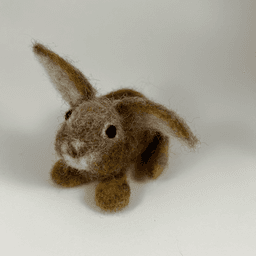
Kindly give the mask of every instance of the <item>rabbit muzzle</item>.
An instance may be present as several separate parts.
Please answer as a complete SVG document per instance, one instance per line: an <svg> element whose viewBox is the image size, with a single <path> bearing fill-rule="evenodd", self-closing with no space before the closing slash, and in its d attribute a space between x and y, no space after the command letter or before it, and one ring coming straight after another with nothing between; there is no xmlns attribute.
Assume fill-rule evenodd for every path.
<svg viewBox="0 0 256 256"><path fill-rule="evenodd" d="M95 160L94 154L93 153L89 154L85 154L87 153L81 155L81 153L80 148L81 144L82 143L74 141L76 142L71 142L70 145L67 145L67 143L63 143L61 147L62 156L65 162L70 166L78 170L79 171L86 171L90 170L89 166L92 161Z"/></svg>

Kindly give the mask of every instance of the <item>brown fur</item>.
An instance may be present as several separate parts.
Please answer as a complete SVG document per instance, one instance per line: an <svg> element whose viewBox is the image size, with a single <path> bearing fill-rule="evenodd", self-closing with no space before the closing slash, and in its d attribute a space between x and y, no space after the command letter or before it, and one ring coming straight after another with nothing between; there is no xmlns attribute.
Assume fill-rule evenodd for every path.
<svg viewBox="0 0 256 256"><path fill-rule="evenodd" d="M51 80L64 99L70 104L71 110L66 114L66 119L57 133L55 144L55 150L61 159L52 167L51 176L55 183L64 187L73 187L93 181L99 181L96 191L95 199L98 206L105 211L117 211L128 205L131 191L127 182L126 171L135 162L133 177L140 182L147 178L156 179L168 165L168 152L170 136L175 136L191 148L195 148L198 141L183 119L174 112L159 104L153 102L137 91L127 88L121 89L96 98L96 91L86 78L78 69L43 45L35 43L33 47L34 52L47 71Z"/></svg>

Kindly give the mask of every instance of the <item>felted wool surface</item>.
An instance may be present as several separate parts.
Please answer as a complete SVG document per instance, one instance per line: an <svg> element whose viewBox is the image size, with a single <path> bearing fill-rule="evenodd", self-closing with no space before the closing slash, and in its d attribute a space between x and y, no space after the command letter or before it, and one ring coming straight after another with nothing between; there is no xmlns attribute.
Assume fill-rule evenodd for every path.
<svg viewBox="0 0 256 256"><path fill-rule="evenodd" d="M82 73L70 63L40 43L34 43L33 51L45 69L54 86L70 106L70 110L66 113L64 121L57 133L55 143L55 150L60 159L53 167L51 171L51 177L56 184L65 187L73 187L93 181L100 182L96 188L95 204L105 211L119 211L129 204L129 200L131 193L126 174L129 167L134 164L133 176L136 180L155 179L161 174L168 164L168 151L170 138L174 136L193 150L199 142L184 120L173 111L148 99L145 95L129 88L125 88L97 97L96 90Z"/></svg>

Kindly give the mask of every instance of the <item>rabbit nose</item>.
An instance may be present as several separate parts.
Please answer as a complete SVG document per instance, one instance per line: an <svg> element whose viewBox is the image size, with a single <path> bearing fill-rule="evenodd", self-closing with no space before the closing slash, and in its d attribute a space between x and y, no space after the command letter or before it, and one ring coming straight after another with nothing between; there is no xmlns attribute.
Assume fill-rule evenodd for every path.
<svg viewBox="0 0 256 256"><path fill-rule="evenodd" d="M71 144L70 147L70 154L72 157L76 157L78 154L78 152L76 148Z"/></svg>
<svg viewBox="0 0 256 256"><path fill-rule="evenodd" d="M70 143L70 155L73 157L77 157L81 148L83 145L81 142L78 141L74 141Z"/></svg>

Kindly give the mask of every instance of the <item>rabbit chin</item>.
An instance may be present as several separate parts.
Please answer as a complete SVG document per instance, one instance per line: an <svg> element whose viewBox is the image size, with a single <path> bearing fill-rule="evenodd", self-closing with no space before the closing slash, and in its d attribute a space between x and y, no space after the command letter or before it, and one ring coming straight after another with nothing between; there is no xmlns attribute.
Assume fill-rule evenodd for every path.
<svg viewBox="0 0 256 256"><path fill-rule="evenodd" d="M67 154L63 154L63 157L65 161L69 166L74 168L77 169L77 170L82 172L83 171L89 171L89 157L84 156L77 159L72 158L71 156Z"/></svg>

